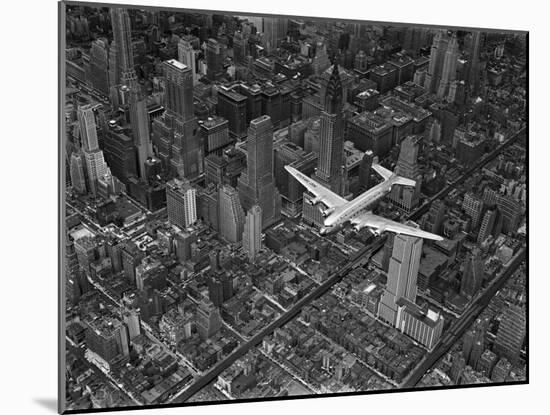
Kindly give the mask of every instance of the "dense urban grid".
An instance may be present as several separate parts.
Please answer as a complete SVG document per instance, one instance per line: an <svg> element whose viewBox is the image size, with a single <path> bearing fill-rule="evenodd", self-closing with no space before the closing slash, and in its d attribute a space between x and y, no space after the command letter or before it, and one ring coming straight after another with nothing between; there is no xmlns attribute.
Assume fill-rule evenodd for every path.
<svg viewBox="0 0 550 415"><path fill-rule="evenodd" d="M67 410L184 403L457 385L526 382L527 195L527 55L525 34L282 17L264 17L67 5L66 10L64 117L65 182L64 267L66 345L65 390ZM417 183L414 187L395 185L376 207L376 215L442 236L442 242L347 225L330 234L320 234L328 210L284 168L290 166L348 201L382 181L372 167L377 164Z"/></svg>

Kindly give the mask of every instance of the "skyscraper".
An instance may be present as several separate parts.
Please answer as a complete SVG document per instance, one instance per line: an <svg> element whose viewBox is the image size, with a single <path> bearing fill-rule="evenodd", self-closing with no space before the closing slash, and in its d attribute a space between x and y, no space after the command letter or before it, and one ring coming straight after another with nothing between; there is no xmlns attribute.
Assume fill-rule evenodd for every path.
<svg viewBox="0 0 550 415"><path fill-rule="evenodd" d="M273 170L273 125L269 116L264 115L251 121L248 133L247 146L247 169L240 177L238 181L238 187L239 195L242 205L245 210L249 210L253 205L260 205L262 213L262 225L263 229L271 225L280 219L281 203L280 195L275 185Z"/></svg>
<svg viewBox="0 0 550 415"><path fill-rule="evenodd" d="M440 77L448 41L447 37L443 30L439 30L434 37L432 43L428 68L425 79L425 83L424 86L428 92L436 92L439 84Z"/></svg>
<svg viewBox="0 0 550 415"><path fill-rule="evenodd" d="M169 222L183 229L190 226L197 220L196 197L196 190L191 186L189 182L175 179L167 183L166 187L167 209L168 218Z"/></svg>
<svg viewBox="0 0 550 415"><path fill-rule="evenodd" d="M520 217L521 209L521 205L519 201L515 200L512 196L506 195L499 195L497 200L497 204L498 210L502 213L503 221L502 228L502 232L507 234L515 232L517 230L518 222Z"/></svg>
<svg viewBox="0 0 550 415"><path fill-rule="evenodd" d="M492 209L494 210L488 210L483 217L481 223L477 241L478 243L482 243L487 240L487 239L492 233L496 223L498 214L498 210Z"/></svg>
<svg viewBox="0 0 550 415"><path fill-rule="evenodd" d="M500 323L494 345L493 351L501 357L506 357L510 362L515 363L518 361L520 351L526 331L526 318L525 309L523 306L511 304L505 311Z"/></svg>
<svg viewBox="0 0 550 415"><path fill-rule="evenodd" d="M184 39L180 39L178 46L178 61L184 64L190 68L192 76L193 84L194 86L198 81L198 77L196 63L196 55L192 45L189 41Z"/></svg>
<svg viewBox="0 0 550 415"><path fill-rule="evenodd" d="M409 212L417 206L419 201L422 176L418 164L418 155L420 146L421 136L407 136L401 143L401 149L395 171L396 174L416 181L415 187L398 185L392 187L389 197L395 205L407 212Z"/></svg>
<svg viewBox="0 0 550 415"><path fill-rule="evenodd" d="M447 48L445 52L444 60L440 79L437 91L437 95L439 98L443 98L447 97L451 83L456 79L456 73L459 49L458 51L458 42L455 34L454 33L451 39L448 44Z"/></svg>
<svg viewBox="0 0 550 415"><path fill-rule="evenodd" d="M480 251L477 249L467 256L464 265L461 280L461 293L469 297L474 297L481 287L484 277L484 263Z"/></svg>
<svg viewBox="0 0 550 415"><path fill-rule="evenodd" d="M284 168L289 165L297 169L308 176L311 176L317 164L317 155L314 153L306 153L302 148L291 142L284 141L275 143L274 156L274 173L276 186L281 195L281 208L285 215L292 217L297 217L300 213L302 208L304 189L302 185Z"/></svg>
<svg viewBox="0 0 550 415"><path fill-rule="evenodd" d="M247 212L243 234L243 248L251 262L253 261L261 248L262 213L261 206L255 205Z"/></svg>
<svg viewBox="0 0 550 415"><path fill-rule="evenodd" d="M222 322L219 310L208 298L204 298L199 305L197 309L197 314L196 320L197 330L201 338L204 339L210 338L220 330Z"/></svg>
<svg viewBox="0 0 550 415"><path fill-rule="evenodd" d="M90 74L92 86L96 89L102 92L105 96L109 96L110 91L109 76L109 48L107 40L108 39L100 38L95 40L91 43L90 54Z"/></svg>
<svg viewBox="0 0 550 415"><path fill-rule="evenodd" d="M221 185L219 189L218 201L219 205L219 233L222 238L231 243L235 243L241 241L244 224L244 212L239 200L239 194L233 187L226 185Z"/></svg>
<svg viewBox="0 0 550 415"><path fill-rule="evenodd" d="M86 167L87 179L87 187L93 196L98 196L98 181L107 174L112 174L104 159L103 151L99 150L97 132L94 113L92 105L86 105L78 108L77 112L80 128L81 140Z"/></svg>
<svg viewBox="0 0 550 415"><path fill-rule="evenodd" d="M125 84L131 88L134 86L129 84L126 80L135 79L133 48L131 36L131 29L130 18L126 9L114 7L110 9L113 32L113 41L110 50L110 61L109 65L110 77L110 86Z"/></svg>
<svg viewBox="0 0 550 415"><path fill-rule="evenodd" d="M154 141L164 168L167 172L191 179L202 173L203 169L203 155L198 130L198 126L193 107L193 83L191 69L184 64L174 59L170 59L162 63L165 76L165 101L166 111L163 116L153 121L153 133Z"/></svg>
<svg viewBox="0 0 550 415"><path fill-rule="evenodd" d="M480 80L480 53L482 38L482 32L478 31L472 31L471 34L468 63L468 71L467 78L469 91L471 95L477 94L479 90Z"/></svg>
<svg viewBox="0 0 550 415"><path fill-rule="evenodd" d="M77 116L79 124L80 134L80 139L82 147L84 151L94 151L99 149L98 141L97 130L93 105L89 104L78 107Z"/></svg>
<svg viewBox="0 0 550 415"><path fill-rule="evenodd" d="M337 62L332 66L332 71L322 99L324 106L320 118L320 130L319 163L315 175L315 179L323 185L339 195L343 190L342 180L343 176L343 166L344 162L343 155L344 129L343 110L343 95Z"/></svg>
<svg viewBox="0 0 550 415"><path fill-rule="evenodd" d="M399 234L394 237L392 257L389 264L387 286L379 305L379 317L395 326L398 308L396 301L402 297L414 303L416 299L417 289L417 279L422 249L423 239Z"/></svg>
<svg viewBox="0 0 550 415"><path fill-rule="evenodd" d="M261 28L264 38L264 42L267 52L270 52L280 46L280 43L286 36L288 28L288 19L280 17L263 17L263 29Z"/></svg>
<svg viewBox="0 0 550 415"><path fill-rule="evenodd" d="M206 45L206 51L205 53L206 57L207 71L206 76L212 81L216 80L221 77L222 77L224 72L223 67L223 61L225 58L227 48L224 44L217 41L217 40L210 38Z"/></svg>
<svg viewBox="0 0 550 415"><path fill-rule="evenodd" d="M483 207L483 201L474 195L474 194L470 192L465 195L463 202L462 208L465 212L472 220L472 230L476 231L482 217Z"/></svg>
<svg viewBox="0 0 550 415"><path fill-rule="evenodd" d="M82 152L72 152L70 160L70 176L72 187L77 193L84 194L86 193L86 180L84 168L84 158Z"/></svg>
<svg viewBox="0 0 550 415"><path fill-rule="evenodd" d="M359 168L359 179L360 187L361 191L366 191L372 187L370 178L372 165L374 157L372 150L367 150L363 156Z"/></svg>

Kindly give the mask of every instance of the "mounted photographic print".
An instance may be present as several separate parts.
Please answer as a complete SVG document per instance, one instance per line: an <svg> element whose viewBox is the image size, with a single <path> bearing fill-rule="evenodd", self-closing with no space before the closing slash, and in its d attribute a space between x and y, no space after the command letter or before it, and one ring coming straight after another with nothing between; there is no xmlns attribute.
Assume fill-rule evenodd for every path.
<svg viewBox="0 0 550 415"><path fill-rule="evenodd" d="M64 413L313 397L528 383L527 199L528 195L528 32L439 26L270 15L162 8L149 5L122 6L68 1L59 3L60 21L60 280L59 411Z"/></svg>

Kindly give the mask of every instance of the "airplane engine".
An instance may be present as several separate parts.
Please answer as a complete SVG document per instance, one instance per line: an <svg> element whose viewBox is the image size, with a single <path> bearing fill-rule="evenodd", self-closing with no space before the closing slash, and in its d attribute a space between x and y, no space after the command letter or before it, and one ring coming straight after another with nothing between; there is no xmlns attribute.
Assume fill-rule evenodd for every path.
<svg viewBox="0 0 550 415"><path fill-rule="evenodd" d="M328 216L333 212L334 212L335 209L333 208L326 208L328 209L321 210L321 212L323 216L323 217L327 217Z"/></svg>

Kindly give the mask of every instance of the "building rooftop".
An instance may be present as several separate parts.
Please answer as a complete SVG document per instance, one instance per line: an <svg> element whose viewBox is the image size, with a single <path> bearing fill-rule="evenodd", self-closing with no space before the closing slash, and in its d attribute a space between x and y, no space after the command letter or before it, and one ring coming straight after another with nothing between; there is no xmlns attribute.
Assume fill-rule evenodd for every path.
<svg viewBox="0 0 550 415"><path fill-rule="evenodd" d="M166 61L167 64L172 66L178 69L179 70L183 70L188 68L187 65L186 65L179 61L175 59L171 59Z"/></svg>

